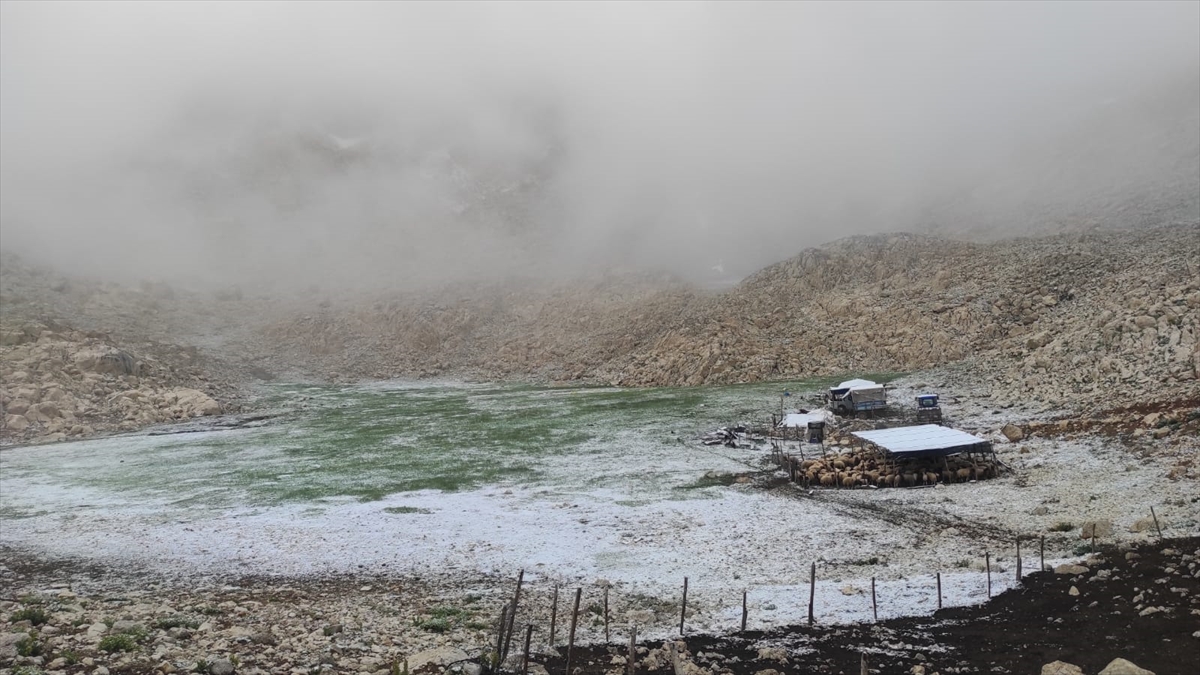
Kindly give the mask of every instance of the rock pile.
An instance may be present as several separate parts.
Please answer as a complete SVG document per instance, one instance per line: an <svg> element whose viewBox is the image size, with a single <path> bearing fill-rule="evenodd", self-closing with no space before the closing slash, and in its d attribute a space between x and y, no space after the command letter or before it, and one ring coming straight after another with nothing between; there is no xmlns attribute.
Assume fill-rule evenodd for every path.
<svg viewBox="0 0 1200 675"><path fill-rule="evenodd" d="M49 442L90 435L96 432L130 430L154 424L220 414L223 407L203 389L211 388L202 374L181 364L166 363L150 357L139 357L116 346L104 336L40 324L26 323L17 325L6 324L0 332L0 405L4 406L0 440Z"/></svg>

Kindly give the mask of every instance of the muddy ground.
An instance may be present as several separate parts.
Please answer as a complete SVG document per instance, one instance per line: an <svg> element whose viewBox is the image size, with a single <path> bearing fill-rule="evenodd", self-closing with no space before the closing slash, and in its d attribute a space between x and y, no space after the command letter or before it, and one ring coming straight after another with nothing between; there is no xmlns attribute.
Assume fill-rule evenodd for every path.
<svg viewBox="0 0 1200 675"><path fill-rule="evenodd" d="M1080 666L1084 673L1097 673L1115 658L1124 658L1159 675L1200 672L1200 538L1170 539L1128 550L1106 547L1086 562L1087 572L1069 575L1046 571L1027 576L1022 587L997 596L984 606L942 609L930 617L898 619L850 626L799 626L727 636L687 635L681 638L694 662L712 672L753 675L769 668L785 675L811 673L859 673L864 654L871 673L911 674L918 665L927 673L1037 673L1045 663L1061 660ZM628 647L599 645L574 650L572 670L580 666L582 675L597 675L614 670L613 657L628 654ZM550 673L565 673L565 655L542 661ZM636 673L655 672L642 665ZM659 649L660 642L642 646Z"/></svg>

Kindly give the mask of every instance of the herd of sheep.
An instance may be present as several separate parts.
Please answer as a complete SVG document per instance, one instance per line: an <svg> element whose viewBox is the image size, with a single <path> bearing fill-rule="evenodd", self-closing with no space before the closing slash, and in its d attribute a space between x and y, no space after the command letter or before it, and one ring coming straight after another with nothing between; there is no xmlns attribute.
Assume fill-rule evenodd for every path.
<svg viewBox="0 0 1200 675"><path fill-rule="evenodd" d="M982 456L957 455L946 457L927 457L896 459L859 449L840 448L837 454L830 453L818 458L801 458L781 452L775 452L775 459L782 469L787 472L791 480L804 486L835 488L880 487L912 487L942 483L966 482L991 478L998 475L1000 467L993 459Z"/></svg>

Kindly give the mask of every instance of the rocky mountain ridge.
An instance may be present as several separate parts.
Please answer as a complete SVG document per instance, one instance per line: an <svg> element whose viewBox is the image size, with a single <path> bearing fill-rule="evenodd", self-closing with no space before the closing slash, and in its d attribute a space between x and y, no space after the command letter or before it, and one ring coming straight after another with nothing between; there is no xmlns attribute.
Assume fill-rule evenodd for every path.
<svg viewBox="0 0 1200 675"><path fill-rule="evenodd" d="M962 376L985 383L998 404L1032 400L1050 409L1099 411L1149 401L1191 401L1200 396L1200 223L1134 230L1086 232L976 243L909 234L852 237L811 249L758 272L725 293L706 292L666 276L616 274L550 283L533 280L452 285L435 290L364 294L311 288L281 293L266 289L192 291L149 281L136 288L71 279L6 256L4 261L0 397L9 416L43 401L21 387L52 382L112 420L90 430L128 428L190 416L198 408L169 400L177 388L193 389L232 410L253 382L274 378L349 382L367 379L441 377L604 383L625 386L687 386L840 375L851 372L910 372L959 363ZM82 366L95 351L122 353L151 368L142 372L100 373ZM40 434L74 432L68 419L51 433L49 421L31 423ZM6 421L4 435L27 439L32 432ZM107 399L125 390L145 390L127 403Z"/></svg>

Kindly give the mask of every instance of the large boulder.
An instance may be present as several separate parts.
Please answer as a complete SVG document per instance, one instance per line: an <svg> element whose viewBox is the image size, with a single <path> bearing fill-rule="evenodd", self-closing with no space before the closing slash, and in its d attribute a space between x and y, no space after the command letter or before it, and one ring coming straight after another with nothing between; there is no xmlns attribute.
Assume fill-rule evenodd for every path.
<svg viewBox="0 0 1200 675"><path fill-rule="evenodd" d="M1155 675L1154 672L1141 668L1129 661L1121 658L1117 658L1110 662L1098 675Z"/></svg>
<svg viewBox="0 0 1200 675"><path fill-rule="evenodd" d="M1041 675L1083 675L1082 669L1078 666L1057 659L1056 661L1043 665L1041 671Z"/></svg>
<svg viewBox="0 0 1200 675"><path fill-rule="evenodd" d="M11 632L9 633L0 634L0 656L7 657L17 657L17 645L24 640L28 639L29 635L23 632Z"/></svg>
<svg viewBox="0 0 1200 675"><path fill-rule="evenodd" d="M1157 527L1154 519L1150 517L1146 517L1137 520L1128 528L1130 532L1156 531L1158 529L1165 529L1169 526L1164 518L1158 518Z"/></svg>
<svg viewBox="0 0 1200 675"><path fill-rule="evenodd" d="M1103 519L1099 520L1085 522L1081 528L1080 539L1089 539L1093 537L1093 533L1096 538L1104 538L1112 535L1113 529L1113 525L1110 520Z"/></svg>
<svg viewBox="0 0 1200 675"><path fill-rule="evenodd" d="M218 402L203 392L195 389L185 388L176 388L164 394L164 401L167 405L180 407L189 416L193 417L198 416L217 415L221 413L221 408Z"/></svg>
<svg viewBox="0 0 1200 675"><path fill-rule="evenodd" d="M416 672L426 666L431 665L444 667L452 663L466 660L470 658L468 654L457 648L451 647L439 647L420 652L408 658L409 672Z"/></svg>
<svg viewBox="0 0 1200 675"><path fill-rule="evenodd" d="M75 353L74 362L77 368L82 371L104 374L127 375L139 375L139 365L136 359L130 354L122 350L111 348L88 348Z"/></svg>
<svg viewBox="0 0 1200 675"><path fill-rule="evenodd" d="M57 404L51 401L44 401L36 405L36 408L39 414L47 419L53 419L63 417L62 412Z"/></svg>
<svg viewBox="0 0 1200 675"><path fill-rule="evenodd" d="M4 419L6 428L11 431L18 432L26 430L31 424L29 420L22 415L7 414Z"/></svg>
<svg viewBox="0 0 1200 675"><path fill-rule="evenodd" d="M1000 431L1005 437L1005 438L1011 442L1016 442L1022 440L1025 436L1024 431L1018 426L1010 423L1005 425Z"/></svg>
<svg viewBox="0 0 1200 675"><path fill-rule="evenodd" d="M27 400L21 398L17 398L9 402L5 407L5 411L11 415L22 415L29 410L31 403Z"/></svg>

